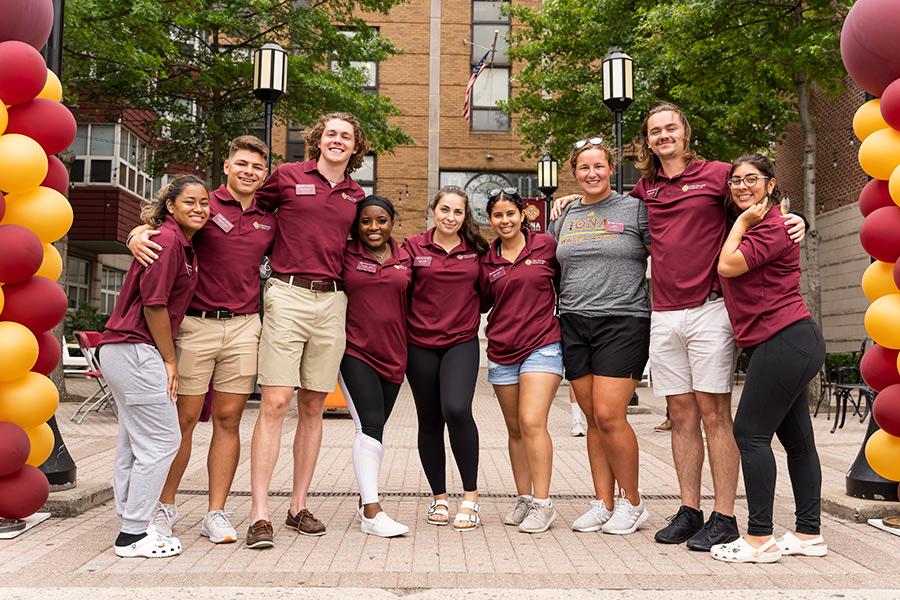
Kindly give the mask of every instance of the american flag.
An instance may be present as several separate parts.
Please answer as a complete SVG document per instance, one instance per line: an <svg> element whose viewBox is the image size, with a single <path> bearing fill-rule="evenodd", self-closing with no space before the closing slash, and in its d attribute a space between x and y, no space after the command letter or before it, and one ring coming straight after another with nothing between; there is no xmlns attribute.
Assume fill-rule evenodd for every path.
<svg viewBox="0 0 900 600"><path fill-rule="evenodd" d="M474 68L471 76L467 84L463 109L463 115L466 120L470 122L471 112L471 96L476 81L486 67L486 62L492 51L493 50L488 50Z"/></svg>

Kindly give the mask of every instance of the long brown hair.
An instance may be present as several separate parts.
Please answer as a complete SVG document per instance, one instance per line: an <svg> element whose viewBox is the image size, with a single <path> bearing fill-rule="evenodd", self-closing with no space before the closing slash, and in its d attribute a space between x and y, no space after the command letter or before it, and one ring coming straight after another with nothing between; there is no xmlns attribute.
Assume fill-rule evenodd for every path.
<svg viewBox="0 0 900 600"><path fill-rule="evenodd" d="M305 138L306 158L318 161L321 154L319 146L327 122L333 119L341 120L351 124L354 131L354 150L345 170L345 176L349 175L362 166L364 158L369 149L369 143L359 122L354 115L344 112L333 112L321 116L315 125L308 132Z"/></svg>
<svg viewBox="0 0 900 600"><path fill-rule="evenodd" d="M209 192L205 182L196 175L182 174L176 176L166 185L161 188L153 200L142 202L140 217L144 223L154 228L159 227L168 215L167 202L175 203L176 199L188 185L201 185Z"/></svg>
<svg viewBox="0 0 900 600"><path fill-rule="evenodd" d="M480 232L480 230L474 219L470 206L470 200L465 190L460 187L452 185L447 185L440 188L430 203L429 208L434 212L439 202L444 196L452 194L459 196L464 199L465 207L465 215L459 231L468 246L473 249L480 255L484 254L489 249L489 245Z"/></svg>
<svg viewBox="0 0 900 600"><path fill-rule="evenodd" d="M662 103L651 109L647 114L643 122L640 132L634 141L634 145L637 149L636 153L635 166L644 178L649 180L655 177L661 165L659 159L650 149L648 138L648 122L650 117L661 112L672 111L678 116L684 130L684 138L683 157L687 160L698 159L697 154L690 147L692 129L686 116L679 107L669 103Z"/></svg>

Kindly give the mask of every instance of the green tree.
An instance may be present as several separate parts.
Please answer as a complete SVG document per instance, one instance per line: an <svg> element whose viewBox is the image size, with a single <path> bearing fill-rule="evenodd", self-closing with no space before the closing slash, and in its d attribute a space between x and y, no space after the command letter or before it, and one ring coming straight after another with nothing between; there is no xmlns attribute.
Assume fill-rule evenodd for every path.
<svg viewBox="0 0 900 600"><path fill-rule="evenodd" d="M278 42L289 52L288 93L275 107L276 119L295 124L309 124L326 111L341 110L357 114L373 142L375 151L382 152L412 141L401 129L389 123L389 116L399 113L388 98L362 91L367 73L350 63L381 61L399 50L359 17L360 11L385 13L402 0L118 0L69 0L66 5L64 50L66 97L81 103L107 103L111 100L154 114L152 125L160 140L155 153L155 168L167 163L196 164L205 169L222 163L224 145L231 137L252 130L261 119L264 107L252 94L252 52L268 40ZM211 168L214 185L220 183L221 169Z"/></svg>

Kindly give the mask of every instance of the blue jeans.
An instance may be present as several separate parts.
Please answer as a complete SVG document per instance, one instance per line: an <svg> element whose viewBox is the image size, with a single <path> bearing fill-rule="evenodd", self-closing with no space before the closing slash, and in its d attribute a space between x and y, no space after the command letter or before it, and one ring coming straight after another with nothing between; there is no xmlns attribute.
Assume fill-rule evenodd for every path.
<svg viewBox="0 0 900 600"><path fill-rule="evenodd" d="M488 382L495 385L518 385L520 373L537 372L550 373L562 377L564 372L561 343L555 342L534 350L523 362L507 365L502 365L488 360Z"/></svg>

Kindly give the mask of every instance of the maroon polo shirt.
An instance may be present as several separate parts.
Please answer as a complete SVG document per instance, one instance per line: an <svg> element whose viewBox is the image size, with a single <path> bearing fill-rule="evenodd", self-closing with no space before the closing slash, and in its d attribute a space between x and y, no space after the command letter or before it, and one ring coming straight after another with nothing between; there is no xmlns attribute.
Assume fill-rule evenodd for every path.
<svg viewBox="0 0 900 600"><path fill-rule="evenodd" d="M361 360L373 368L382 378L395 383L402 383L407 363L407 338L408 288L412 274L410 255L391 238L390 243L392 256L381 265L369 255L359 240L350 241L344 253L342 278L348 298L346 321L346 354Z"/></svg>
<svg viewBox="0 0 900 600"><path fill-rule="evenodd" d="M501 256L499 238L492 243L490 249L480 260L480 288L482 292L482 309L493 307L488 316L486 333L488 338L487 355L492 362L509 365L521 362L536 349L561 340L560 326L555 315L556 295L559 279L559 267L556 257L556 242L549 235L525 231L526 244L513 264Z"/></svg>
<svg viewBox="0 0 900 600"><path fill-rule="evenodd" d="M800 247L790 239L781 216L780 206L772 207L762 220L746 232L738 248L743 255L750 270L741 276L721 279L726 307L731 321L737 346L743 348L754 346L767 340L790 324L811 317L800 293Z"/></svg>
<svg viewBox="0 0 900 600"><path fill-rule="evenodd" d="M133 261L125 278L113 311L106 325L100 344L125 343L143 343L156 346L143 313L144 306L165 306L168 311L173 341L195 290L198 278L198 261L191 243L173 218L167 216L159 228L160 233L152 239L163 248L158 252L159 258L148 267L144 267L137 261Z"/></svg>
<svg viewBox="0 0 900 600"><path fill-rule="evenodd" d="M225 186L221 186L210 194L210 219L206 226L195 234L191 240L199 262L204 267L198 275L198 283L189 308L204 311L223 309L239 314L259 313L259 265L275 238L276 222L275 216L261 209L255 201L244 211L239 201L235 200Z"/></svg>
<svg viewBox="0 0 900 600"><path fill-rule="evenodd" d="M670 178L660 172L651 180L642 177L631 194L643 200L647 206L651 241L653 310L664 311L693 308L705 303L711 291L721 292L716 270L718 256L725 238L726 226L724 204L729 192L727 182L730 165L719 161L690 161L683 173Z"/></svg>
<svg viewBox="0 0 900 600"><path fill-rule="evenodd" d="M479 276L479 257L475 250L468 247L464 238L460 235L460 243L448 253L433 241L434 232L434 227L425 232L406 238L404 247L413 260L413 284L409 320L409 342L418 346L429 348L445 348L477 337L480 321L478 280Z"/></svg>
<svg viewBox="0 0 900 600"><path fill-rule="evenodd" d="M276 168L255 195L256 202L265 210L277 211L278 226L270 259L271 268L276 272L295 275L308 280L331 280L340 278L343 255L349 233L356 216L357 204L366 194L349 176L332 188L326 178L317 170L316 161L310 161L283 164Z"/></svg>

